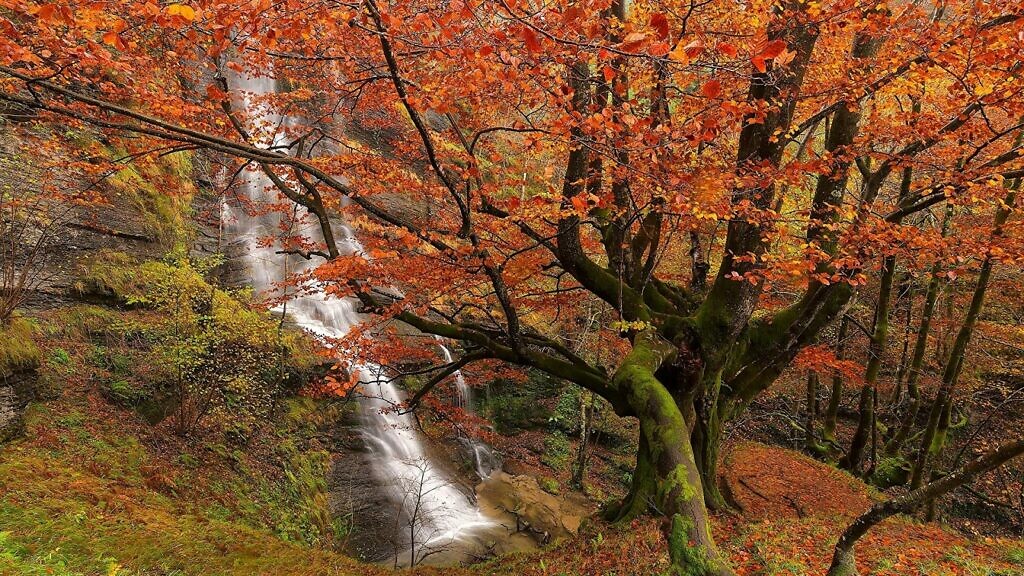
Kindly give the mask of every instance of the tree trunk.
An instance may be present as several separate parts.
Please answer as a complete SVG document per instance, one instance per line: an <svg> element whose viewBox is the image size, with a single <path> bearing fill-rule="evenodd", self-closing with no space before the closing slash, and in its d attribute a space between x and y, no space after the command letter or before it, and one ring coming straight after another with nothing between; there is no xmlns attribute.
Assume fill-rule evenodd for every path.
<svg viewBox="0 0 1024 576"><path fill-rule="evenodd" d="M911 402L901 420L898 429L886 445L884 451L887 456L897 456L909 435L920 409L921 397L918 381L920 376L927 347L927 342L939 290L939 268L936 264L932 270L932 274L926 292L923 310L916 337L913 353L907 373L906 388Z"/></svg>
<svg viewBox="0 0 1024 576"><path fill-rule="evenodd" d="M823 441L834 446L836 445L835 431L837 426L838 412L841 404L843 391L843 376L837 369L833 374L831 392L823 423L822 435ZM845 341L847 337L849 322L844 315L840 322L835 347L835 357L840 361L845 358Z"/></svg>
<svg viewBox="0 0 1024 576"><path fill-rule="evenodd" d="M636 336L633 349L617 370L612 380L612 386L623 394L631 410L640 421L640 431L653 473L654 502L667 518L663 528L668 543L671 565L670 574L681 576L701 575L732 576L733 572L719 554L711 536L701 477L689 439L688 426L672 394L654 375L659 367L676 355L675 346L646 330Z"/></svg>
<svg viewBox="0 0 1024 576"><path fill-rule="evenodd" d="M877 381L888 338L889 314L893 282L895 276L896 260L893 255L883 258L882 273L875 313L874 325L868 351L868 361L865 373L865 383L861 394L859 423L843 466L854 474L859 474L862 467L865 449L875 421L875 405Z"/></svg>
<svg viewBox="0 0 1024 576"><path fill-rule="evenodd" d="M970 306L950 351L943 375L942 383L930 412L928 424L911 474L911 489L916 489L922 484L929 471L930 465L941 451L943 447L951 413L954 394L963 366L967 350L975 326L983 308L987 289L994 264L993 256L989 253L983 261L979 272ZM1009 191L1001 206L996 212L992 234L993 240L1003 235L1003 227L1015 202L1016 192L1021 183L1020 179L1007 183Z"/></svg>
<svg viewBox="0 0 1024 576"><path fill-rule="evenodd" d="M805 447L812 452L817 452L817 443L815 431L816 422L818 414L818 402L819 378L816 371L812 370L808 372L807 380L806 399L805 436Z"/></svg>
<svg viewBox="0 0 1024 576"><path fill-rule="evenodd" d="M718 478L718 467L723 430L723 419L717 399L720 382L706 386L714 391L714 398L698 399L695 403L696 423L692 428L691 441L697 465L701 475L705 503L710 509L718 511L728 510L729 506L720 488Z"/></svg>
<svg viewBox="0 0 1024 576"><path fill-rule="evenodd" d="M590 391L580 390L580 415L581 419L580 430L580 439L570 484L577 489L583 489L589 455L589 447L594 411L594 400Z"/></svg>
<svg viewBox="0 0 1024 576"><path fill-rule="evenodd" d="M924 502L932 500L947 493L968 482L978 475L993 470L1011 459L1024 454L1024 438L1002 446L977 458L951 474L902 496L874 505L870 510L859 517L844 531L836 545L832 562L826 576L854 576L858 574L855 562L855 543L874 526L893 515L912 510Z"/></svg>

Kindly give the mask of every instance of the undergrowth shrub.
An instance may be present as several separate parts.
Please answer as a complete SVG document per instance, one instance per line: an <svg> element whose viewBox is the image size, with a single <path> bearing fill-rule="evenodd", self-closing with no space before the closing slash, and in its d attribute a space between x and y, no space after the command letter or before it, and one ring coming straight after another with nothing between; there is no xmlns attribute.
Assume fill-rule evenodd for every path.
<svg viewBox="0 0 1024 576"><path fill-rule="evenodd" d="M268 414L281 391L283 381L293 376L294 367L310 368L315 361L299 334L284 329L267 311L255 305L247 292L229 292L208 282L204 276L214 262L197 262L175 253L162 260L137 263L127 254L109 253L90 262L79 278L80 290L112 296L125 305L153 313L138 322L120 322L120 338L144 343L145 353L139 358L132 358L135 381L126 372L127 359L108 354L94 362L109 374L102 384L105 394L118 403L134 407L174 405L168 410L176 432L186 436L201 427L212 415L223 424L234 423L234 427L249 425ZM159 420L159 409L151 414Z"/></svg>

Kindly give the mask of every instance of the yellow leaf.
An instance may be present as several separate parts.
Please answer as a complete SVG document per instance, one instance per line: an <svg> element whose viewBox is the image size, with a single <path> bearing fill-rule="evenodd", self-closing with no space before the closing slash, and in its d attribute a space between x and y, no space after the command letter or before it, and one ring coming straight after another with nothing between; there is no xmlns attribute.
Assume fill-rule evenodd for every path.
<svg viewBox="0 0 1024 576"><path fill-rule="evenodd" d="M190 22L194 20L196 15L194 9L188 5L180 4L171 4L166 9L167 14L171 16L178 16Z"/></svg>

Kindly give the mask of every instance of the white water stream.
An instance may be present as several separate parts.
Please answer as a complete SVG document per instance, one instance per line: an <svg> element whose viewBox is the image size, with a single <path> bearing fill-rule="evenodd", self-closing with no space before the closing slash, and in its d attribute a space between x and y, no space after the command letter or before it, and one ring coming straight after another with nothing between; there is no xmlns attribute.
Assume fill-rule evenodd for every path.
<svg viewBox="0 0 1024 576"><path fill-rule="evenodd" d="M395 410L404 397L386 371L373 363L352 366L361 381L361 432L372 453L372 470L381 487L403 513L398 515L396 542L407 550L400 562L410 564L410 548L416 557L433 549L458 548L461 542L476 539L501 527L497 521L482 513L475 503L431 457L424 445L412 416ZM223 222L227 236L244 244L245 253L241 256L255 290L266 297L280 297L280 283L291 276L314 267L316 262L277 253L278 247L267 246L264 240L280 234L283 215L278 211L266 211L259 208L280 201L278 193L262 172L248 170L240 175L240 189L253 205L247 208L226 203L222 207ZM288 295L286 312L297 324L313 333L330 338L343 338L361 319L354 299L327 298L323 290L315 289ZM274 78L236 76L230 82L239 95L234 106L246 109L252 125L247 127L261 146L280 144L282 129L292 120L257 102L276 91ZM478 440L469 439L477 472L485 479L495 467L494 458L487 446ZM363 248L350 229L339 225L334 232L344 255L360 253ZM470 407L471 391L460 374L456 374L456 382L464 407ZM323 238L314 225L305 224L300 232L312 238ZM451 361L451 353L441 345L446 361Z"/></svg>

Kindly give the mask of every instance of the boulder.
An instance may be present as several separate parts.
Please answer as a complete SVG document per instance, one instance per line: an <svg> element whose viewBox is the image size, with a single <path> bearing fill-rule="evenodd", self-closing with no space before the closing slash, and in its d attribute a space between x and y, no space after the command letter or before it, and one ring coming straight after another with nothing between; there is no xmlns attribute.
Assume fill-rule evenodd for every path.
<svg viewBox="0 0 1024 576"><path fill-rule="evenodd" d="M563 538L577 534L584 518L591 513L584 501L568 496L555 496L543 490L535 477L523 475L515 476L500 471L494 473L475 490L481 507L490 507L515 516L519 524L530 531L542 536L544 540Z"/></svg>

